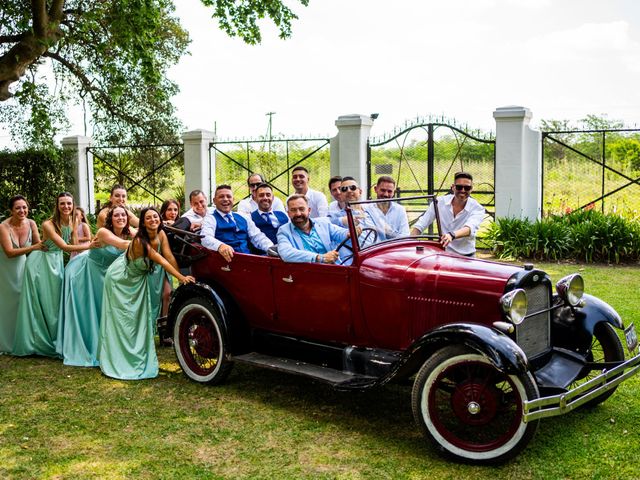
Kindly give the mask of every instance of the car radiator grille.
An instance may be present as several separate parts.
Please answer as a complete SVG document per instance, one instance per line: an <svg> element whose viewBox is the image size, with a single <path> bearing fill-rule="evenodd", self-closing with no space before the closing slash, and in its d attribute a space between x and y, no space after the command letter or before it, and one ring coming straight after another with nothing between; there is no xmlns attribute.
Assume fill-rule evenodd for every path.
<svg viewBox="0 0 640 480"><path fill-rule="evenodd" d="M546 351L550 348L550 312L546 311L530 317L526 317L524 321L516 327L516 341L530 359ZM549 287L544 284L540 284L532 288L525 288L528 301L528 313L550 308Z"/></svg>

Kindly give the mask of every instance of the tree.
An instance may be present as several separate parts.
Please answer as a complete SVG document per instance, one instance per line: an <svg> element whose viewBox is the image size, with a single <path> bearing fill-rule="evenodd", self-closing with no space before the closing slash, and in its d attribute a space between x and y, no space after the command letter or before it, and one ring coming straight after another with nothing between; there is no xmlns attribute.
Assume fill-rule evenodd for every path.
<svg viewBox="0 0 640 480"><path fill-rule="evenodd" d="M166 72L187 50L190 38L174 15L173 0L0 0L0 102L5 102L0 111L0 121L8 125L12 134L31 144L48 143L66 119L65 105L74 100L90 112L96 136L105 140L152 141L167 141L175 135L179 126L170 99L177 91L177 86L166 77ZM298 17L280 0L200 0L204 5L211 7L212 15L227 34L240 37L249 44L260 43L261 37L258 21L264 18L270 18L279 29L281 39L291 35L291 22ZM309 0L296 0L305 6Z"/></svg>

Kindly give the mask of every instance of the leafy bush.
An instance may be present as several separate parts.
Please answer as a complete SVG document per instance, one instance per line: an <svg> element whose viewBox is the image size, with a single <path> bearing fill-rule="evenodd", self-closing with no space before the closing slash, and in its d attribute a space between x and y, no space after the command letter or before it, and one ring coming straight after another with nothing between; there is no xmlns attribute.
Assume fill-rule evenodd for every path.
<svg viewBox="0 0 640 480"><path fill-rule="evenodd" d="M631 262L640 260L640 224L636 221L627 219L615 214L606 214L593 210L586 209L562 216L550 216L534 222L512 218L497 219L488 230L485 239L494 253L500 258L529 258L541 260L549 260L574 259L589 262L606 262L610 263Z"/></svg>
<svg viewBox="0 0 640 480"><path fill-rule="evenodd" d="M0 151L0 212L6 212L9 198L15 195L20 194L26 197L30 203L33 214L38 217L50 215L57 194L70 189L73 184L72 169L72 163L68 153L61 149L51 147L44 149L29 149L16 152Z"/></svg>

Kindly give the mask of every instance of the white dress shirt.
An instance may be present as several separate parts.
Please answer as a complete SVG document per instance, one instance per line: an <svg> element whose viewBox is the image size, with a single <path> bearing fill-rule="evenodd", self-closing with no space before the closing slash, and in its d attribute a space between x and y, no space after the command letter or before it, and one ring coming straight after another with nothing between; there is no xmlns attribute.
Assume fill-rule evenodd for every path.
<svg viewBox="0 0 640 480"><path fill-rule="evenodd" d="M328 204L327 200L325 196L322 192L314 190L309 188L304 196L307 200L311 210L310 214L310 218L325 217L328 215Z"/></svg>
<svg viewBox="0 0 640 480"><path fill-rule="evenodd" d="M409 225L407 215L405 208L396 202L390 201L389 208L386 213L381 210L378 203L368 204L365 207L369 214L374 227L378 233L378 241L382 241L400 237L406 237L410 235Z"/></svg>
<svg viewBox="0 0 640 480"><path fill-rule="evenodd" d="M474 199L469 197L463 210L454 218L452 202L454 195L450 194L442 197L438 197L438 209L442 230L441 234L458 230L466 226L470 228L470 235L466 237L456 238L447 246L447 250L463 255L470 255L476 252L475 243L475 236L480 225L484 219L485 215L485 208ZM435 219L435 214L433 204L431 204L427 210L412 227L423 232Z"/></svg>
<svg viewBox="0 0 640 480"><path fill-rule="evenodd" d="M216 220L212 212L205 217L201 232L204 237L202 240L202 245L211 250L218 251L218 249L223 242L222 242L215 237L216 227ZM261 231L257 227L251 218L244 214L240 214L247 222L248 240L257 248L266 252L268 248L272 246L273 242ZM224 218L226 214L219 211L217 212Z"/></svg>
<svg viewBox="0 0 640 480"><path fill-rule="evenodd" d="M185 212L182 216L188 219L192 223L198 223L202 224L207 215L212 214L216 208L213 207L207 207L207 212L204 217L195 212L192 208Z"/></svg>
<svg viewBox="0 0 640 480"><path fill-rule="evenodd" d="M240 201L237 206L237 212L250 216L254 211L258 209L258 205L251 196ZM279 198L274 196L272 206L272 210L276 210L286 212L283 202Z"/></svg>
<svg viewBox="0 0 640 480"><path fill-rule="evenodd" d="M341 211L342 209L339 204L338 200L333 200L333 201L329 203L328 209L328 213L329 217L332 213L337 213Z"/></svg>

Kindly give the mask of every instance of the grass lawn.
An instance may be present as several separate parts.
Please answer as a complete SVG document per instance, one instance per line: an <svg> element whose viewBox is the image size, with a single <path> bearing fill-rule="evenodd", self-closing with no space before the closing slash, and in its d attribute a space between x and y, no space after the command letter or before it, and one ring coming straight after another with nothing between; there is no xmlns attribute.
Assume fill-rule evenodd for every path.
<svg viewBox="0 0 640 480"><path fill-rule="evenodd" d="M280 373L237 365L225 385L214 387L202 386L187 380L180 371L171 349L160 349L161 373L158 379L134 382L115 381L102 376L99 370L68 367L53 359L0 357L0 479L165 478L197 479L220 478L336 478L523 479L640 478L638 455L640 440L640 378L626 382L609 401L592 410L579 410L565 416L542 421L536 437L516 459L501 467L478 467L453 463L442 459L419 434L410 412L410 387L394 385L362 393L340 393L321 383ZM577 269L585 276L586 289L612 304L626 320L640 326L640 266L624 267L537 264L549 272L554 280Z"/></svg>

